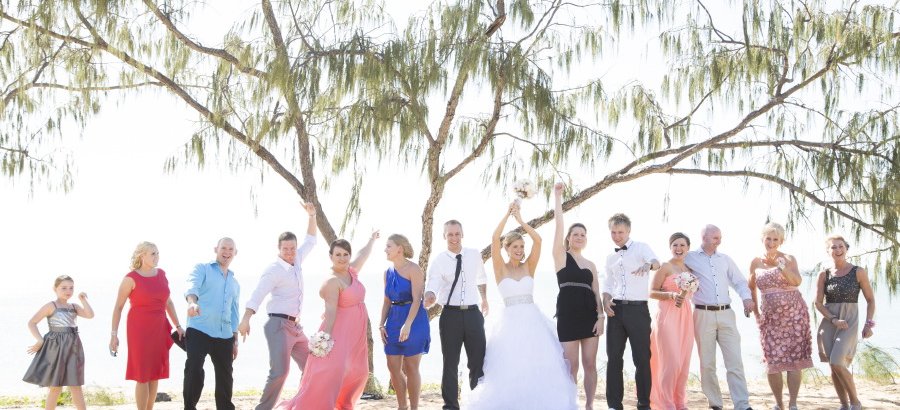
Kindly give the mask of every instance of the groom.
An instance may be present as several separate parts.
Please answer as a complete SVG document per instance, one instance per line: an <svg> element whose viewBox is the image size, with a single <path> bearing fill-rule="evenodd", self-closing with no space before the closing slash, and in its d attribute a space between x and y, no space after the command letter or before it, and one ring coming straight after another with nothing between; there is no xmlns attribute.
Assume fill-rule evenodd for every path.
<svg viewBox="0 0 900 410"><path fill-rule="evenodd" d="M631 221L625 214L616 213L609 220L610 235L615 245L615 251L607 257L606 266L607 277L603 288L604 309L609 319L607 326L607 404L610 409L622 410L624 394L623 370L626 341L630 342L633 361L636 369L635 380L638 410L650 409L651 378L650 363L650 347L651 321L647 302L649 295L649 271L659 269L660 265L657 258L648 245L630 239Z"/></svg>
<svg viewBox="0 0 900 410"><path fill-rule="evenodd" d="M486 345L484 325L484 317L488 312L488 305L486 297L486 276L480 252L470 248L462 248L463 233L461 223L456 220L450 220L445 223L443 236L447 243L447 250L434 256L430 262L425 290L425 307L429 308L437 302L443 303L443 310L440 316L439 325L443 359L443 371L441 389L444 402L443 409L460 409L458 398L458 379L457 374L460 358L461 348L465 345L468 363L470 388L474 389L483 375L483 367ZM478 305L479 294L480 298L481 312Z"/></svg>

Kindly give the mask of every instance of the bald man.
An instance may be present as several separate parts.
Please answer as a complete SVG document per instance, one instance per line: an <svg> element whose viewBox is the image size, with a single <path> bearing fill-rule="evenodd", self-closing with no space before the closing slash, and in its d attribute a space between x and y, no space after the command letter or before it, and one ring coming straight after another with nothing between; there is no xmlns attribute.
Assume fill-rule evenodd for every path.
<svg viewBox="0 0 900 410"><path fill-rule="evenodd" d="M722 239L721 229L713 225L708 225L701 230L702 242L701 249L689 252L685 259L685 264L699 277L700 287L693 297L695 308L693 315L695 327L695 338L697 343L701 369L701 386L711 409L722 410L724 405L716 373L716 344L721 348L727 372L727 381L734 408L750 410L749 395L744 374L740 344L740 334L737 328L735 314L731 307L729 287L733 288L743 301L743 314L748 317L753 305L747 281L730 257L716 251Z"/></svg>
<svg viewBox="0 0 900 410"><path fill-rule="evenodd" d="M240 289L232 271L227 269L237 252L234 241L227 237L219 240L214 250L216 257L215 261L198 264L188 278L188 289L184 295L189 304L187 314L188 318L185 339L187 356L184 375L184 409L195 410L203 389L205 373L202 367L208 354L214 366L216 383L215 390L216 410L232 410L236 407L232 404L233 372L232 362L238 355L237 333L239 321L238 304Z"/></svg>

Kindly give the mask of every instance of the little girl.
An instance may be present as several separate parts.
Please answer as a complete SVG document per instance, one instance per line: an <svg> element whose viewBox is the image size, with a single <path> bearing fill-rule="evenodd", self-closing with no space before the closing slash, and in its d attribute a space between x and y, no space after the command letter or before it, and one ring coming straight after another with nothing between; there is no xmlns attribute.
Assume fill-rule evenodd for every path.
<svg viewBox="0 0 900 410"><path fill-rule="evenodd" d="M65 274L56 278L54 288L57 298L41 307L28 323L28 327L37 342L27 349L28 354L36 354L22 381L43 386L49 386L45 409L54 409L63 386L68 386L75 406L79 410L86 409L81 386L84 384L84 353L81 341L77 333L76 316L92 318L94 313L87 299L87 295L82 292L78 296L83 306L66 303L74 294L74 280ZM37 325L44 318L48 318L49 332L41 338Z"/></svg>

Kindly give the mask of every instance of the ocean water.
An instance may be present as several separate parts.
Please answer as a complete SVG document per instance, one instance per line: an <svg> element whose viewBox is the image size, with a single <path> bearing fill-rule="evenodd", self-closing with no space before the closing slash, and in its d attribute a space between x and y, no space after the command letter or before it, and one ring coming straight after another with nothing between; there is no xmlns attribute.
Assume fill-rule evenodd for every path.
<svg viewBox="0 0 900 410"><path fill-rule="evenodd" d="M92 275L76 282L76 291L87 291L96 313L94 320L79 319L80 334L86 351L86 384L124 390L130 396L134 384L124 380L127 350L124 338L125 314L120 327L122 346L118 357L111 357L108 350L111 310L120 278ZM53 297L47 277L25 276L22 285L7 294L4 305L12 307L0 319L0 325L7 335L0 339L0 350L7 352L0 357L0 395L41 394L41 388L20 381L31 359L24 351L32 342L26 326L27 321L41 305ZM266 319L261 313L252 319L250 337L240 345L239 355L234 364L235 390L262 389L268 372L268 354L262 327ZM900 348L900 328L891 324L900 322L900 309L885 290L878 290L875 336L868 341L879 347L894 349ZM742 348L745 370L749 379L765 378L758 330L754 320L738 313L738 321L742 336ZM367 289L366 302L371 320L378 321L383 299L383 263L370 262L361 275L361 280ZM307 296L301 321L309 335L318 328L324 307L317 294L318 285L326 275L306 271ZM541 272L536 275L535 301L548 317L552 317L558 288L553 273ZM421 372L424 383L440 383L441 371L440 342L435 319L432 323L432 342L430 352L421 360ZM183 375L184 352L173 346L170 358L170 379L160 381L160 391L180 394ZM167 272L175 303L183 322L186 305L180 295L184 291L186 274L179 274L173 271ZM374 358L376 376L384 387L388 382L388 375L381 343L376 334ZM491 308L486 320L488 333L503 306L495 284L490 283L488 289ZM246 300L256 283L256 275L237 273L242 286L242 302ZM300 372L293 368L285 386L285 393L293 394L299 384ZM801 289L807 302L811 302L815 291L811 278L805 277ZM212 365L206 362L206 386L211 393L214 382ZM605 338L601 338L598 366L602 369L606 361ZM698 373L699 363L694 352L691 366L692 372ZM633 375L633 367L629 362L630 352L626 351L626 371ZM465 378L465 352L459 368ZM719 366L720 378L725 377L720 355ZM827 367L817 363L818 368L828 373ZM655 302L651 301L651 314L656 310ZM47 331L45 322L39 326L42 332ZM865 312L861 302L860 311Z"/></svg>

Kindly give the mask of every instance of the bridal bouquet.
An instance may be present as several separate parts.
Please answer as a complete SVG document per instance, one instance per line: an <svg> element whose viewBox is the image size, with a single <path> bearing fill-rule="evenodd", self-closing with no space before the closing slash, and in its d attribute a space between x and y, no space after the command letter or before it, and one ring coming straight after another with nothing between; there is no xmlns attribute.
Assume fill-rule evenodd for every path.
<svg viewBox="0 0 900 410"><path fill-rule="evenodd" d="M525 180L518 180L513 186L513 191L517 197L516 201L517 203L524 199L530 199L536 195L536 189L534 185L531 181Z"/></svg>
<svg viewBox="0 0 900 410"><path fill-rule="evenodd" d="M323 331L319 331L312 335L309 341L309 345L310 353L317 357L324 357L330 352L334 344L334 341L329 334Z"/></svg>
<svg viewBox="0 0 900 410"><path fill-rule="evenodd" d="M699 288L699 283L698 278L689 272L686 271L679 274L674 278L674 281L681 291L680 295L682 299L681 301L676 301L676 307L681 307L682 303L688 292L696 292Z"/></svg>

